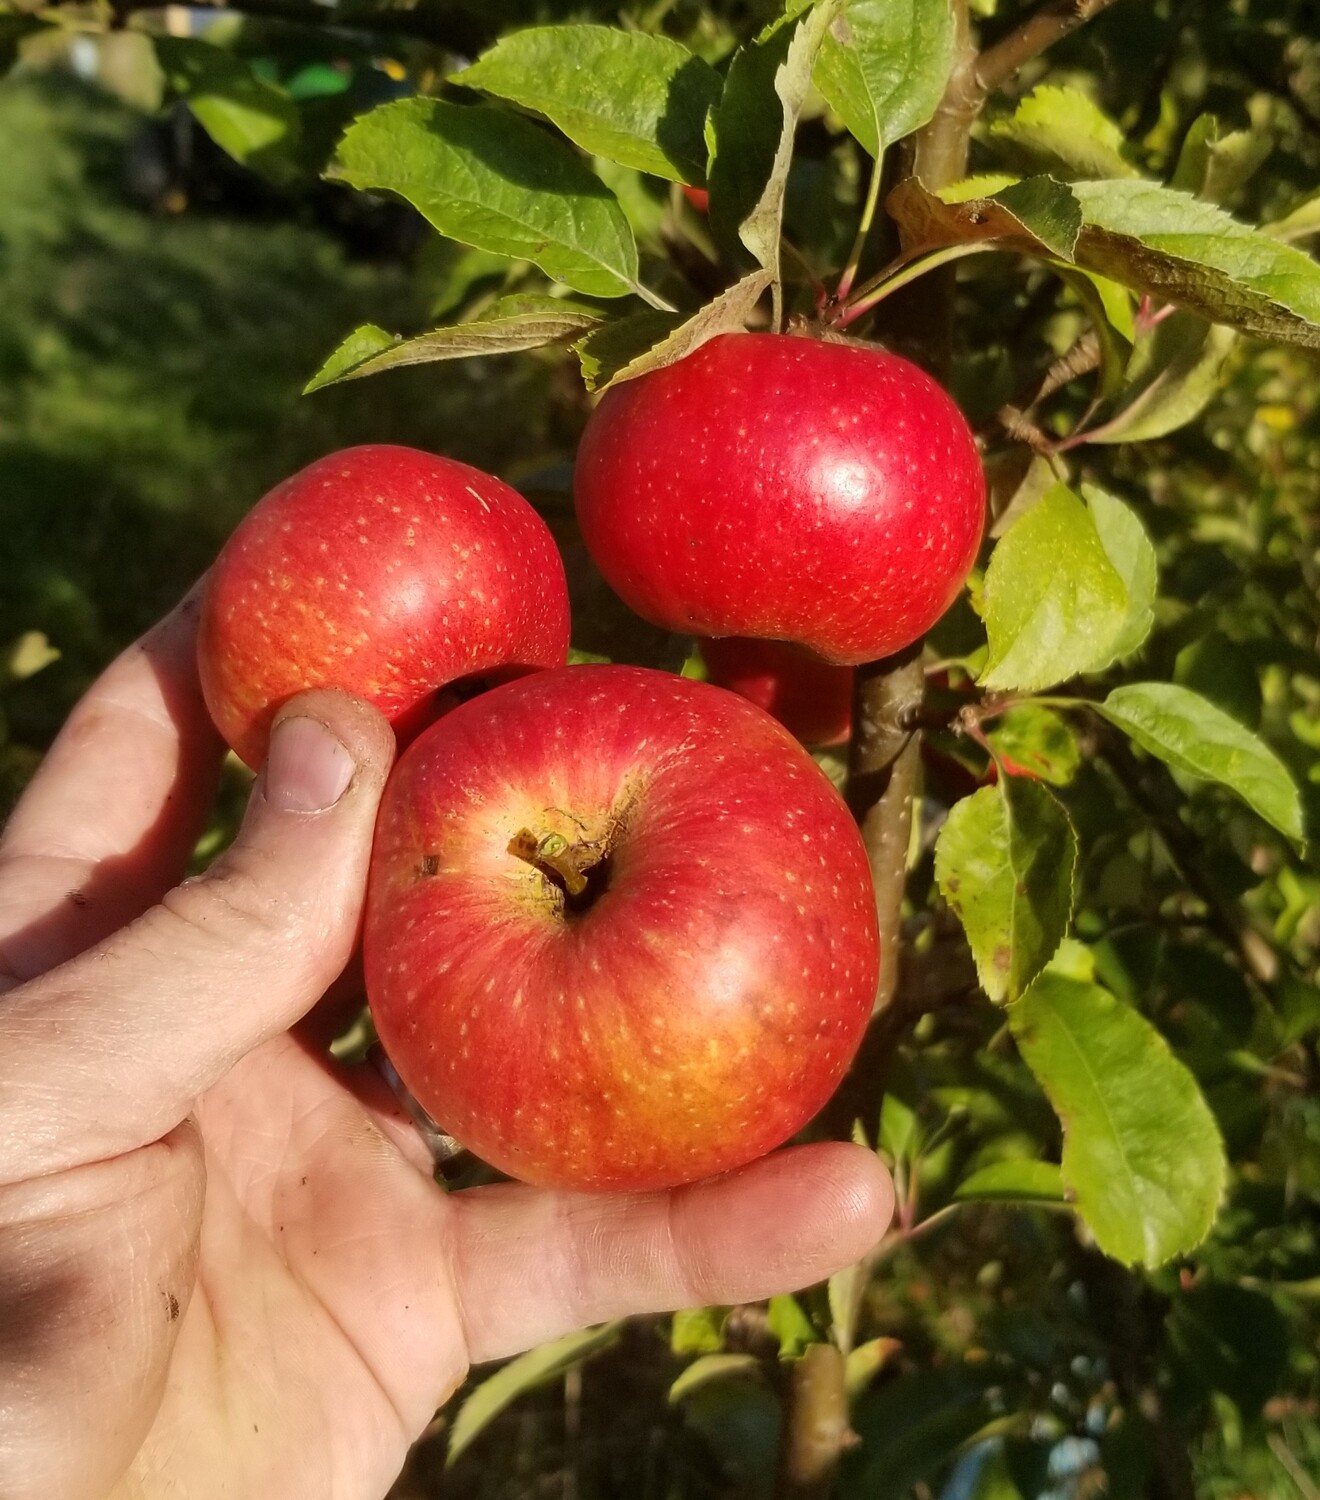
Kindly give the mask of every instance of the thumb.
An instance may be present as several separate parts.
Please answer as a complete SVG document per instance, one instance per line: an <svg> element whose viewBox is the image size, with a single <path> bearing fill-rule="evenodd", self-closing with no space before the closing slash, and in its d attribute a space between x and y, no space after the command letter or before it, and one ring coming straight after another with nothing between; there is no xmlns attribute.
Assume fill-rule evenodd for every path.
<svg viewBox="0 0 1320 1500"><path fill-rule="evenodd" d="M40 1081L36 1089L0 1089L0 1146L0 1181L115 1155L161 1137L189 1113L195 1099L253 1047L285 1030L305 1014L348 962L358 935L376 809L394 754L393 735L377 711L341 693L319 691L295 697L276 717L268 759L254 786L244 821L233 846L203 875L168 892L161 903L106 942L8 995L0 1016L0 1057L22 1055L24 1077Z"/></svg>

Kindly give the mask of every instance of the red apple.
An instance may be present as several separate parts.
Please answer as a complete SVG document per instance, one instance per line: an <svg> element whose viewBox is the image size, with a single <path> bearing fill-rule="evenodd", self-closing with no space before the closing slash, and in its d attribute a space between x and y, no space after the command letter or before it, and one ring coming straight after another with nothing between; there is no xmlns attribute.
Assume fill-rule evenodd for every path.
<svg viewBox="0 0 1320 1500"><path fill-rule="evenodd" d="M833 663L855 664L891 654L918 639L950 606L974 561L983 528L986 486L972 432L950 397L917 366L873 347L762 333L721 335L679 362L609 389L590 418L579 449L575 478L577 512L585 542L610 585L642 616L671 630L706 636L739 635L797 642Z"/></svg>
<svg viewBox="0 0 1320 1500"><path fill-rule="evenodd" d="M700 649L711 682L735 692L769 712L803 742L818 745L837 745L850 737L854 669L826 663L802 649L782 642L729 637L702 641Z"/></svg>
<svg viewBox="0 0 1320 1500"><path fill-rule="evenodd" d="M682 193L694 210L703 215L708 214L709 210L709 193L707 189L684 185L682 189Z"/></svg>
<svg viewBox="0 0 1320 1500"><path fill-rule="evenodd" d="M568 599L563 569L549 530L524 499L506 484L465 464L400 446L372 445L343 450L316 461L276 487L244 518L223 549L208 580L200 627L199 664L205 700L220 732L248 766L257 767L264 757L270 722L283 701L306 688L325 686L351 691L377 705L405 740L439 712L438 690L464 678L496 678L564 664L568 645Z"/></svg>
<svg viewBox="0 0 1320 1500"><path fill-rule="evenodd" d="M523 678L464 703L420 736L395 769L379 813L364 928L367 993L378 1034L405 1084L445 1130L495 1167L531 1183L588 1189L638 1190L665 1187L729 1170L781 1144L821 1108L847 1068L869 1019L877 976L878 934L867 861L859 834L836 790L787 731L746 700L706 684L631 666L580 666Z"/></svg>

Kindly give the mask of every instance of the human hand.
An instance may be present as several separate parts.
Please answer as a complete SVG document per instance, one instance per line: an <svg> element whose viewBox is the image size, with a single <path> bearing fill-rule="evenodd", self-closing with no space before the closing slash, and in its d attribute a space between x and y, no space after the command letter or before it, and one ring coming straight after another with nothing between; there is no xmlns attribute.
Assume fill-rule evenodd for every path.
<svg viewBox="0 0 1320 1500"><path fill-rule="evenodd" d="M376 807L395 749L386 723L362 702L329 692L308 693L284 708L237 841L203 877L175 886L208 808L221 755L195 680L195 604L190 599L111 667L76 709L0 839L0 1492L7 1500L168 1495L366 1499L384 1494L411 1444L475 1362L510 1354L578 1327L629 1313L750 1300L815 1281L868 1252L889 1222L891 1185L872 1153L841 1143L782 1151L727 1177L664 1194L593 1196L502 1185L447 1195L435 1185L423 1144L374 1070L334 1063L312 1009L349 961L356 938Z"/></svg>

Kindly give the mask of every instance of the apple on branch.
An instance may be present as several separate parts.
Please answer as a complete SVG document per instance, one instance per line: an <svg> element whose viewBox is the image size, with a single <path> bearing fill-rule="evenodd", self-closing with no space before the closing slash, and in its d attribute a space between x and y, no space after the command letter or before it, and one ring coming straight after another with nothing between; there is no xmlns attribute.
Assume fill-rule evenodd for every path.
<svg viewBox="0 0 1320 1500"><path fill-rule="evenodd" d="M825 662L804 649L784 642L733 636L703 640L699 645L709 681L741 695L771 714L807 745L832 746L846 742L850 736L854 669Z"/></svg>
<svg viewBox="0 0 1320 1500"><path fill-rule="evenodd" d="M853 665L891 655L918 639L951 605L976 557L984 525L985 481L972 431L948 394L916 365L874 347L776 334L721 334L684 359L607 390L584 430L575 471L575 501L583 538L607 582L642 617L674 631L701 636L735 635L798 643L830 662Z"/></svg>
<svg viewBox="0 0 1320 1500"><path fill-rule="evenodd" d="M397 445L366 445L326 455L278 485L244 518L219 555L208 579L199 629L199 667L205 699L217 728L240 757L254 769L264 757L269 725L281 703L311 687L337 687L373 702L405 742L446 707L438 691L465 678L491 681L565 663L570 616L563 567L548 528L521 496L496 478L459 462Z"/></svg>
<svg viewBox="0 0 1320 1500"><path fill-rule="evenodd" d="M590 1189L641 1190L676 1185L734 1168L783 1143L822 1108L850 1063L872 1012L880 940L865 849L839 793L787 731L754 705L717 687L642 668L586 665L528 676L465 702L419 737L397 766L382 803L371 867L364 938L367 991L377 1031L404 1083L446 1131L495 1167L531 1183Z"/></svg>

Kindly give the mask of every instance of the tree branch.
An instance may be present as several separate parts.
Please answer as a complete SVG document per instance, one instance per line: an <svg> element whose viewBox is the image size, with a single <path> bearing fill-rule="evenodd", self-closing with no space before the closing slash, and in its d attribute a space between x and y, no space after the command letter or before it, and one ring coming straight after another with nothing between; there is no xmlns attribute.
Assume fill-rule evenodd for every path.
<svg viewBox="0 0 1320 1500"><path fill-rule="evenodd" d="M976 77L983 96L1002 85L1025 64L1091 20L1115 0L1047 0L1044 4L1012 31L981 54L976 65Z"/></svg>
<svg viewBox="0 0 1320 1500"><path fill-rule="evenodd" d="M781 1446L776 1491L777 1500L824 1500L830 1493L842 1453L859 1441L849 1425L845 1359L834 1343L814 1343L789 1368L789 1405L795 1417Z"/></svg>

